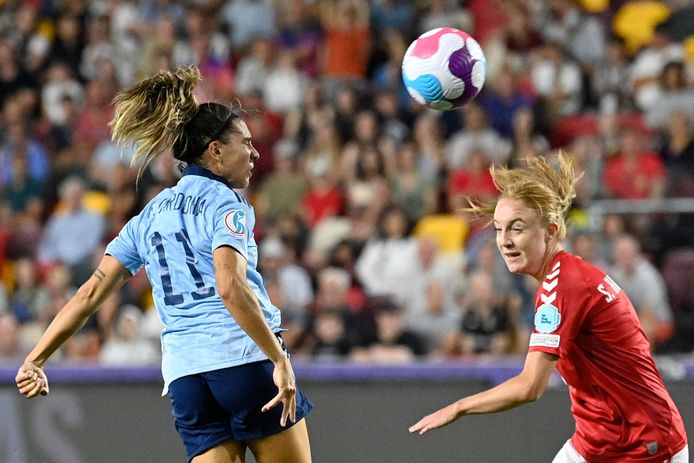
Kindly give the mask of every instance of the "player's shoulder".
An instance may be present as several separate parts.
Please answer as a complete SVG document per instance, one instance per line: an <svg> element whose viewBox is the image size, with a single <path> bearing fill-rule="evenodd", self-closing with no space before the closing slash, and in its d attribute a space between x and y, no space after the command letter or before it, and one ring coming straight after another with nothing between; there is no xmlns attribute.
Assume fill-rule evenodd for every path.
<svg viewBox="0 0 694 463"><path fill-rule="evenodd" d="M185 182L180 182L178 186L185 188L188 192L199 196L203 198L210 204L216 208L223 207L250 208L250 203L237 192L222 182L197 176L192 176Z"/></svg>
<svg viewBox="0 0 694 463"><path fill-rule="evenodd" d="M585 261L580 257L563 250L555 259L549 269L543 282L543 287L555 285L565 290L580 290L592 285L603 280L605 273L597 267L590 263Z"/></svg>

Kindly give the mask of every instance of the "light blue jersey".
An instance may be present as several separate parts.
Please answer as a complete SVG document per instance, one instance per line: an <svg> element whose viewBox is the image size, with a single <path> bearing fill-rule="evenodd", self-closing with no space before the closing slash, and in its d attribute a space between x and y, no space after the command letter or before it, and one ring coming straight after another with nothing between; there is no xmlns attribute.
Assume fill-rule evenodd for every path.
<svg viewBox="0 0 694 463"><path fill-rule="evenodd" d="M227 185L224 179L201 167L193 166L186 169L177 185L161 192L145 206L141 213L130 220L106 249L106 253L114 257L134 275L143 265L153 290L155 306L164 326L162 333L162 368L165 395L171 382L183 376L259 361L267 358L229 313L216 290L212 251L221 246L231 246L247 259L247 282L254 292L272 331L280 331L280 312L270 301L257 268L258 252L253 233L255 218L253 208Z"/></svg>

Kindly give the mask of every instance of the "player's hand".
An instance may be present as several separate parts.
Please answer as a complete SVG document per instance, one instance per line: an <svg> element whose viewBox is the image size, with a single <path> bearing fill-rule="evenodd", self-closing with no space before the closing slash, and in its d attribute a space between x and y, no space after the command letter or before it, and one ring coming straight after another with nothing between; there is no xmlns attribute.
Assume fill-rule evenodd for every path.
<svg viewBox="0 0 694 463"><path fill-rule="evenodd" d="M282 427L286 426L288 418L292 423L296 421L296 390L295 377L289 359L285 358L282 362L275 364L273 375L273 380L278 389L278 394L262 408L263 412L267 411L282 403L283 407L280 423Z"/></svg>
<svg viewBox="0 0 694 463"><path fill-rule="evenodd" d="M15 379L19 392L28 398L32 398L38 395L45 396L49 394L49 388L48 381L43 368L38 366L31 362L25 362L19 369Z"/></svg>
<svg viewBox="0 0 694 463"><path fill-rule="evenodd" d="M459 418L455 405L454 403L448 406L424 417L414 425L409 428L410 433L418 433L422 435L431 430L442 427L454 421Z"/></svg>

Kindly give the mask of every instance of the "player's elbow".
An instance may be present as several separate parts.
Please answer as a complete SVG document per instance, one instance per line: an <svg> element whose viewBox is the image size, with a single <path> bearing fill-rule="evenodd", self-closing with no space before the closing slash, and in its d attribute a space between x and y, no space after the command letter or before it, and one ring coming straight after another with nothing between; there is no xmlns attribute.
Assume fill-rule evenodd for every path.
<svg viewBox="0 0 694 463"><path fill-rule="evenodd" d="M524 385L522 398L523 402L528 403L534 402L540 399L544 393L547 386L536 382L529 382Z"/></svg>
<svg viewBox="0 0 694 463"><path fill-rule="evenodd" d="M223 282L217 281L217 289L220 297L227 306L237 306L241 297L244 292L246 283L237 278L226 278Z"/></svg>

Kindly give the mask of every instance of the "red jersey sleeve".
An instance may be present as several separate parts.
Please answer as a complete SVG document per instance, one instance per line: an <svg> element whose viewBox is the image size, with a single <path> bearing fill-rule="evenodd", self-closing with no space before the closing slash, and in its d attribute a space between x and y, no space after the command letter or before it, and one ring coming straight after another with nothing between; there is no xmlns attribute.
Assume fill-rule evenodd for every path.
<svg viewBox="0 0 694 463"><path fill-rule="evenodd" d="M530 337L529 351L541 351L561 358L566 350L567 346L571 346L581 329L587 311L590 307L590 294L581 275L573 269L569 259L561 259L568 253L560 252L555 258L548 273L538 289L536 297L534 320L534 328Z"/></svg>

